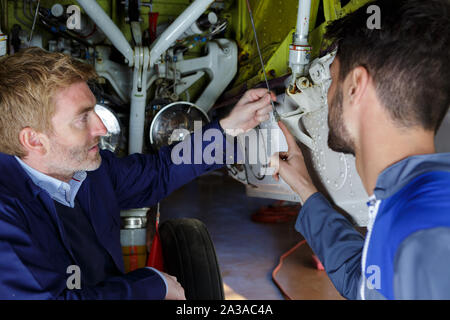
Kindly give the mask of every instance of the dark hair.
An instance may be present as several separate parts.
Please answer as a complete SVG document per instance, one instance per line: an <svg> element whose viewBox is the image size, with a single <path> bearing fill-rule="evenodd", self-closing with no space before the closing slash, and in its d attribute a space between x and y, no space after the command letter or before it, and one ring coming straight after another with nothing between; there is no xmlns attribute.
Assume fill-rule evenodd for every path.
<svg viewBox="0 0 450 320"><path fill-rule="evenodd" d="M370 2L351 14L333 22L328 27L324 38L337 42L338 50L337 56L340 63L340 80L344 79L353 68L360 66L365 67L373 79L379 99L388 110L395 122L402 126L421 126L425 129L437 131L450 105L450 0L379 0ZM368 29L367 21L373 13L366 8L374 4L380 8L381 18L381 29Z"/></svg>

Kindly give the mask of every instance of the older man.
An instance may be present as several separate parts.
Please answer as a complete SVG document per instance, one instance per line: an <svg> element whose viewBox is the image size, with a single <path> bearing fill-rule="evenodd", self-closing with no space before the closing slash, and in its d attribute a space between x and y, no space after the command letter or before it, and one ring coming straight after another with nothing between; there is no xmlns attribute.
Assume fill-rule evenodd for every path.
<svg viewBox="0 0 450 320"><path fill-rule="evenodd" d="M95 111L96 100L86 82L96 77L93 67L59 53L50 53L37 48L31 48L0 60L0 207L0 298L7 299L184 299L184 290L174 277L151 268L144 268L125 274L120 244L120 209L151 206L179 187L203 173L221 167L223 160L210 164L173 164L171 157L171 147L165 147L156 155L135 154L120 159L108 151L100 151L97 145L101 136L108 132ZM209 124L202 129L231 130L247 130L266 120L271 109L269 96L266 90L249 90L226 118ZM69 266L79 266L81 273L81 287L73 289L67 287L68 271ZM185 143L194 143L188 139Z"/></svg>
<svg viewBox="0 0 450 320"><path fill-rule="evenodd" d="M334 285L344 297L367 299L450 299L450 159L450 154L435 154L434 137L450 105L450 3L446 0L378 0L329 25L326 36L335 41L338 47L337 56L331 67L332 83L328 93L329 109L329 130L328 145L334 151L355 154L357 170L368 194L369 219L368 232L365 240L344 217L336 212L322 194L318 193L307 171L301 151L285 126L281 126L287 137L289 148L287 154L280 154L278 173L299 195L304 202L295 227L306 239L323 264ZM369 29L367 22L371 4L379 7L381 15L381 29Z"/></svg>

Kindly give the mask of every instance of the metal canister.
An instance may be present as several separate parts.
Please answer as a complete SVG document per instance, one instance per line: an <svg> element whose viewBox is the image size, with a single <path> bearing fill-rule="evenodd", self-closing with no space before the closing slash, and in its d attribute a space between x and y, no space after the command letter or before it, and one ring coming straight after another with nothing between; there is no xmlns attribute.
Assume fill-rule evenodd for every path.
<svg viewBox="0 0 450 320"><path fill-rule="evenodd" d="M146 234L147 218L147 212L150 208L142 208L140 209L134 209L123 211L121 213L121 229L120 233L122 252L124 260L125 272L132 271L139 268L145 267L147 259Z"/></svg>

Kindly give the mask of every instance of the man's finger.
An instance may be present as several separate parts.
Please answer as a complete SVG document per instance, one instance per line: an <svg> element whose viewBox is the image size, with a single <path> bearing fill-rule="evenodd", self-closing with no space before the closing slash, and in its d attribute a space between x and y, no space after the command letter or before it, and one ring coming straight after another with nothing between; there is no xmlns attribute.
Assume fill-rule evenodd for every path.
<svg viewBox="0 0 450 320"><path fill-rule="evenodd" d="M267 114L271 112L272 111L272 107L273 106L269 105L265 107L258 110L257 109L256 115L258 116L262 116Z"/></svg>
<svg viewBox="0 0 450 320"><path fill-rule="evenodd" d="M268 90L265 88L258 88L256 89L251 89L245 92L245 93L242 97L239 102L239 104L247 104L259 100L267 94L269 94ZM276 95L272 92L270 92L270 96L274 102L275 100L276 102Z"/></svg>
<svg viewBox="0 0 450 320"><path fill-rule="evenodd" d="M257 116L255 117L256 121L260 123L269 120L270 116L269 114L264 114L266 115Z"/></svg>
<svg viewBox="0 0 450 320"><path fill-rule="evenodd" d="M274 174L277 174L279 170L279 167L280 157L278 152L272 155L269 160L269 167L274 168Z"/></svg>
<svg viewBox="0 0 450 320"><path fill-rule="evenodd" d="M291 150L298 148L298 146L293 135L292 135L288 129L282 121L279 121L278 124L284 135L286 139L288 145L288 149Z"/></svg>
<svg viewBox="0 0 450 320"><path fill-rule="evenodd" d="M274 173L272 176L275 181L279 181L279 174L278 173Z"/></svg>
<svg viewBox="0 0 450 320"><path fill-rule="evenodd" d="M270 95L266 93L266 94L258 100L247 104L247 107L250 112L255 112L268 106L271 106L270 99Z"/></svg>
<svg viewBox="0 0 450 320"><path fill-rule="evenodd" d="M285 152L281 152L283 153L275 153L271 156L269 162L269 166L274 169L273 170L272 177L277 181L279 181L280 171L283 166L287 165L288 164L284 161L283 160L284 157L287 157Z"/></svg>
<svg viewBox="0 0 450 320"><path fill-rule="evenodd" d="M266 94L268 93L267 89L263 88L259 88L255 89L251 89L245 92L239 102L241 104L245 104L253 102L258 100Z"/></svg>

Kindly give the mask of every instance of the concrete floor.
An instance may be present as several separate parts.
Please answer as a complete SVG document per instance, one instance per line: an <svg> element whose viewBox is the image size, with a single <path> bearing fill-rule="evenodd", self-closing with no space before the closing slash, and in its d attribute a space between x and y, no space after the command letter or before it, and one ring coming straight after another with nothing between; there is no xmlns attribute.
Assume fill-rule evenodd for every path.
<svg viewBox="0 0 450 320"><path fill-rule="evenodd" d="M298 243L303 237L294 230L295 218L288 222L270 224L253 222L250 215L263 206L271 204L276 200L253 198L247 197L245 193L245 186L226 175L225 171L217 171L200 177L175 192L161 202L161 222L167 219L186 217L199 219L205 224L214 243L224 283L226 299L271 300L280 300L285 298L272 280L272 272L278 263L280 256ZM309 248L306 244L286 261L277 278L288 291L292 299L340 299L324 271L318 271L313 265Z"/></svg>

